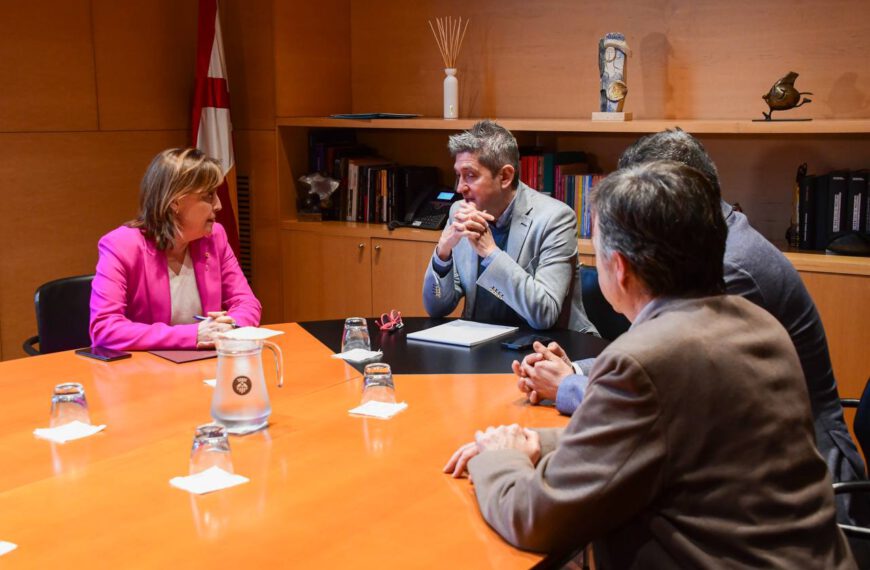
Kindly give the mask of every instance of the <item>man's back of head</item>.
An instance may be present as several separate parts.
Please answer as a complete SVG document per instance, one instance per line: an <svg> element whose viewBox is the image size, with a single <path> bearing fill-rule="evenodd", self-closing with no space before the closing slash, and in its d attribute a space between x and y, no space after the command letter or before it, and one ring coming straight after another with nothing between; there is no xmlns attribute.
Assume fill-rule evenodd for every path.
<svg viewBox="0 0 870 570"><path fill-rule="evenodd" d="M665 160L679 162L694 168L702 173L710 183L716 199L720 198L721 190L717 168L699 140L683 130L676 128L655 133L642 137L622 153L618 165L620 169L646 162Z"/></svg>
<svg viewBox="0 0 870 570"><path fill-rule="evenodd" d="M653 297L664 296L678 297L717 294L724 291L722 262L727 231L718 201L704 173L681 163L672 161L643 162L615 172L599 184L592 196L597 231L596 248L607 259L616 251L625 258Z"/></svg>

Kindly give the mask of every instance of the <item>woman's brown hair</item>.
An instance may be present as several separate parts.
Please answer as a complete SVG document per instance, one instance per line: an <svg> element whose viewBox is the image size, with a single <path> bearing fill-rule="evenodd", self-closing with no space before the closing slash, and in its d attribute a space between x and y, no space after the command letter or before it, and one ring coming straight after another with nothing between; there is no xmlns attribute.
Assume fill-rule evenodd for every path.
<svg viewBox="0 0 870 570"><path fill-rule="evenodd" d="M192 192L206 192L216 189L222 182L224 177L218 162L208 157L200 150L193 148L173 148L161 152L154 158L144 174L140 187L139 212L137 218L128 222L127 226L142 229L146 237L155 241L158 249L162 251L171 247L179 231L175 213L172 207L176 200Z"/></svg>

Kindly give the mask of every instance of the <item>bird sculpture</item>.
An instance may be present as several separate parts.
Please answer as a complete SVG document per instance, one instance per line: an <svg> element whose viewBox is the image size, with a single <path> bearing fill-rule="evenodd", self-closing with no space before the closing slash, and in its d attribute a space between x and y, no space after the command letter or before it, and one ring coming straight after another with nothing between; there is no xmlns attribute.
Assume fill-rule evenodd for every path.
<svg viewBox="0 0 870 570"><path fill-rule="evenodd" d="M762 97L770 108L770 112L766 113L762 112L765 119L770 122L773 111L782 111L798 107L813 101L805 97L801 101L801 96L806 95L812 95L812 92L799 92L793 85L799 73L789 72L787 75L775 82L768 93L763 95Z"/></svg>

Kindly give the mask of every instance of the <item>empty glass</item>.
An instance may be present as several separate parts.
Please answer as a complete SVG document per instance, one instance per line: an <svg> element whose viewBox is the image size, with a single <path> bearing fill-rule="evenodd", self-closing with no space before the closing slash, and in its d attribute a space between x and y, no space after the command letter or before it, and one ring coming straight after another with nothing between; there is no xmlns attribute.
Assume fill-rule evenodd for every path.
<svg viewBox="0 0 870 570"><path fill-rule="evenodd" d="M367 350L371 350L371 344L366 319L359 317L353 317L345 319L344 331L343 331L341 352L345 352L356 348Z"/></svg>
<svg viewBox="0 0 870 570"><path fill-rule="evenodd" d="M79 383L65 383L55 386L52 397L50 423L50 427L58 427L77 420L83 423L90 424L90 420L87 403L83 386Z"/></svg>
<svg viewBox="0 0 870 570"><path fill-rule="evenodd" d="M364 371L363 392L362 403L369 401L378 401L382 402L395 403L395 389L390 366L384 363L373 363L365 366Z"/></svg>
<svg viewBox="0 0 870 570"><path fill-rule="evenodd" d="M233 473L233 468L227 431L225 427L218 424L207 424L196 427L190 458L189 473L192 475L216 466L229 473Z"/></svg>

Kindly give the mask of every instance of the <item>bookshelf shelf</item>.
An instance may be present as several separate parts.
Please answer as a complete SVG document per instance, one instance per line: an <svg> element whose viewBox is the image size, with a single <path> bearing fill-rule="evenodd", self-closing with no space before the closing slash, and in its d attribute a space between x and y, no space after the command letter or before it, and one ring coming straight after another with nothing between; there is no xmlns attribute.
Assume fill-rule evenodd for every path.
<svg viewBox="0 0 870 570"><path fill-rule="evenodd" d="M870 258L864 257L854 257L830 254L818 251L803 251L791 249L786 249L782 252L798 271L820 273L844 275L852 275L870 277ZM578 239L579 254L587 256L594 256L595 252L590 239Z"/></svg>
<svg viewBox="0 0 870 570"><path fill-rule="evenodd" d="M578 119L496 118L499 123L512 131L525 132L608 133L651 133L670 128L679 127L688 132L696 134L775 135L791 135L800 134L815 135L870 134L870 119L838 120L816 120L801 122L754 122L750 120L689 120L671 119L637 120L622 122L594 121ZM481 119L475 118L449 120L427 117L408 119L334 119L326 117L284 117L276 119L277 127L340 128L445 131L455 131L467 129Z"/></svg>
<svg viewBox="0 0 870 570"><path fill-rule="evenodd" d="M409 119L335 119L327 117L305 116L276 118L280 153L286 160L279 160L279 184L282 188L282 228L286 230L306 231L323 234L436 243L438 234L434 232L414 233L410 230L388 231L383 224L346 222L297 222L292 172L304 172L307 154L307 131L313 128L339 128L354 129L360 132L379 133L391 137L393 154L407 151L411 155L443 155L443 133L468 129L481 119L473 118L450 120L434 117L424 117ZM687 120L671 119L610 122L575 119L521 118L497 118L498 123L515 132L539 133L616 134L640 134L656 132L669 128L679 127L693 134L713 134L758 137L785 135L830 136L856 135L860 137L870 136L870 119L838 120L817 120L801 122L754 122L750 120ZM786 256L799 272L870 277L870 258L841 256L809 251L783 250ZM407 144L407 137L400 131L407 131L415 141L437 139L436 146L415 147ZM580 256L594 256L591 240L578 240Z"/></svg>

